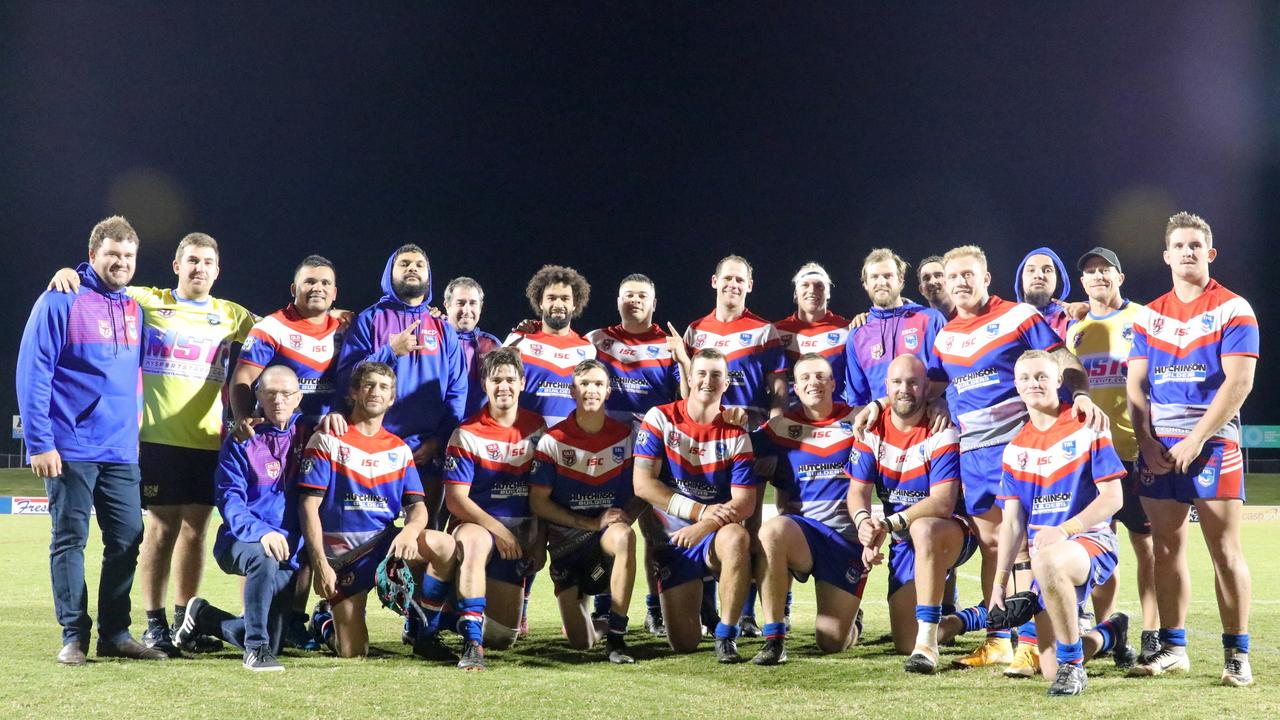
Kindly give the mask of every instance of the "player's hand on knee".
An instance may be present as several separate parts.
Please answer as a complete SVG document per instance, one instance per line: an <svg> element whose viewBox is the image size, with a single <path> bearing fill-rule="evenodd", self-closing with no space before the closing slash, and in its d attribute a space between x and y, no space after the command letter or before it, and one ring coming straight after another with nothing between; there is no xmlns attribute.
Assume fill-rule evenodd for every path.
<svg viewBox="0 0 1280 720"><path fill-rule="evenodd" d="M318 596L326 599L334 596L337 592L337 578L336 573L329 564L326 562L319 566L313 567L313 589Z"/></svg>
<svg viewBox="0 0 1280 720"><path fill-rule="evenodd" d="M504 527L498 532L493 533L495 545L500 557L505 560L517 560L523 555L522 550L514 535L506 528Z"/></svg>
<svg viewBox="0 0 1280 720"><path fill-rule="evenodd" d="M418 561L423 560L418 548L418 538L419 532L415 532L412 528L404 528L396 535L388 549L388 556L394 559L410 561Z"/></svg>
<svg viewBox="0 0 1280 720"><path fill-rule="evenodd" d="M283 562L287 560L289 555L289 550L287 541L283 535L279 532L271 531L262 536L260 540L266 554L278 562Z"/></svg>
<svg viewBox="0 0 1280 720"><path fill-rule="evenodd" d="M1059 526L1053 525L1038 525L1032 524L1027 527L1037 532L1033 545L1037 551L1042 550L1065 540L1068 536L1066 530Z"/></svg>
<svg viewBox="0 0 1280 720"><path fill-rule="evenodd" d="M869 569L883 562L885 556L878 546L864 546L862 554L862 562L865 568Z"/></svg>
<svg viewBox="0 0 1280 720"><path fill-rule="evenodd" d="M630 519L622 508L609 508L602 513L599 518L599 529L603 530L613 523L619 523L630 524Z"/></svg>
<svg viewBox="0 0 1280 720"><path fill-rule="evenodd" d="M696 523L680 529L670 537L671 544L685 549L693 547L705 537L710 530L701 523Z"/></svg>
<svg viewBox="0 0 1280 720"><path fill-rule="evenodd" d="M44 478L53 478L62 475L62 461L59 452L55 449L42 453L36 454L31 456L31 467L34 474L39 477Z"/></svg>
<svg viewBox="0 0 1280 720"><path fill-rule="evenodd" d="M702 515L700 519L711 520L721 527L738 521L737 515L733 508L727 504L717 504L705 506Z"/></svg>
<svg viewBox="0 0 1280 720"><path fill-rule="evenodd" d="M998 609L1005 610L1005 596L1006 592L1003 584L994 584L992 588L988 609L993 610Z"/></svg>

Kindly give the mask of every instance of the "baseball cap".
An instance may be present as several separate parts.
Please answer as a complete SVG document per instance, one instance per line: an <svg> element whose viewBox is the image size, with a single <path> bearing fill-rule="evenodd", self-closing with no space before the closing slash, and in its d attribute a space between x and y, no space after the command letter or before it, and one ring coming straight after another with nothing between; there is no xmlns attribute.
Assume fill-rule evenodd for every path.
<svg viewBox="0 0 1280 720"><path fill-rule="evenodd" d="M1122 272L1121 264L1118 258L1114 252L1104 247L1099 246L1092 249L1080 257L1077 263L1077 268L1082 271L1086 262L1093 257L1099 257L1112 266L1119 272Z"/></svg>

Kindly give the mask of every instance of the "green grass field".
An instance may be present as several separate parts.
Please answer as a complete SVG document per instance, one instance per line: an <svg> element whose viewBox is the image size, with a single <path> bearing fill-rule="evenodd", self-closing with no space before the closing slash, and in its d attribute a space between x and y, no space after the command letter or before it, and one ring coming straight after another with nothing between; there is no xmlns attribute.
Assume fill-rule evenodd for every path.
<svg viewBox="0 0 1280 720"><path fill-rule="evenodd" d="M1258 686L1241 690L1218 687L1221 651L1211 569L1201 543L1191 542L1194 592L1188 624L1193 667L1189 676L1144 680L1127 679L1106 660L1093 665L1086 698L1048 700L1044 682L1005 680L997 670L947 671L933 677L907 676L887 641L884 570L874 570L866 592L866 634L862 644L843 654L821 657L812 647L812 586L797 586L789 665L773 668L716 665L710 649L677 658L639 629L643 594L633 601L631 642L638 664L620 668L601 662L597 654L569 651L563 643L550 580L540 575L531 609L532 636L509 651L490 653L490 671L474 675L417 661L399 641L399 619L380 608L371 608L369 620L376 657L352 661L288 651L282 674L253 674L241 669L239 651L161 663L102 661L80 668L62 668L53 662L61 640L53 616L47 566L48 518L0 516L0 580L7 591L0 596L0 659L7 679L0 691L0 718L296 717L642 717L795 718L871 715L879 717L986 717L1014 712L1017 717L1280 717L1280 536L1274 524L1248 524L1243 532L1253 576L1252 661ZM209 564L203 593L220 607L237 608L237 582ZM1121 610L1138 615L1128 552L1121 565ZM962 598L972 601L977 594L976 563L962 568ZM101 547L95 536L86 552L92 601ZM971 635L944 652L944 662L969 650L979 639ZM746 640L743 653L754 654L761 640ZM135 591L135 634L142 615Z"/></svg>

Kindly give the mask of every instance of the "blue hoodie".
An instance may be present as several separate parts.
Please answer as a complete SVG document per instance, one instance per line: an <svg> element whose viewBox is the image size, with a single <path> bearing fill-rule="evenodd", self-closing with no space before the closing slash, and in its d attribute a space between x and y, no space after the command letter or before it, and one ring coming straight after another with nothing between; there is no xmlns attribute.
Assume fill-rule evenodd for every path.
<svg viewBox="0 0 1280 720"><path fill-rule="evenodd" d="M394 251L387 261L381 279L382 299L359 314L344 340L339 358L335 392L335 407L346 407L351 372L358 365L369 360L389 364L396 371L396 400L385 416L382 426L399 437L415 451L425 439L438 438L443 449L454 430L463 420L468 392L468 381L462 350L456 333L444 317L435 318L428 311L432 296L431 267L427 270L426 294L422 303L411 307L396 296L391 279L396 255ZM417 326L419 349L407 355L397 357L388 345L389 337L402 331L416 320Z"/></svg>
<svg viewBox="0 0 1280 720"><path fill-rule="evenodd" d="M256 543L269 532L280 532L290 544L293 567L302 539L289 515L296 513L296 508L288 500L299 471L303 451L311 434L311 427L297 423L301 415L295 414L283 430L269 423L261 423L255 427L255 435L243 443L229 436L220 450L218 467L215 473L215 502L223 521L217 532L215 554L225 551L233 541Z"/></svg>
<svg viewBox="0 0 1280 720"><path fill-rule="evenodd" d="M79 265L80 287L74 294L47 291L36 301L23 333L17 362L16 385L28 457L57 449L64 461L137 463L138 452L142 311L123 290L109 291L88 263Z"/></svg>
<svg viewBox="0 0 1280 720"><path fill-rule="evenodd" d="M1022 272L1028 260L1032 255L1040 254L1048 256L1054 264L1058 279L1057 286L1051 295L1055 298L1046 306L1037 308L1060 338L1064 338L1070 319L1066 312L1066 305L1061 301L1069 296L1071 285L1066 266L1057 254L1049 247L1040 247L1026 254L1018 266L1015 276L1015 297L1018 302L1025 302L1023 289Z"/></svg>

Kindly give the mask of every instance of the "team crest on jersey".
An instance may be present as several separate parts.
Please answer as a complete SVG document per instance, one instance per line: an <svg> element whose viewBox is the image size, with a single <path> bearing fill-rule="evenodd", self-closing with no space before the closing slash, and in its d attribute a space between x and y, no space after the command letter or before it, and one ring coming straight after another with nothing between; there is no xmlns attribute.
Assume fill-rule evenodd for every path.
<svg viewBox="0 0 1280 720"><path fill-rule="evenodd" d="M850 421L839 421L838 425L841 430L847 433L852 432L853 428L853 423Z"/></svg>
<svg viewBox="0 0 1280 720"><path fill-rule="evenodd" d="M1069 440L1062 443L1062 450L1064 458L1068 460L1072 459L1076 454L1076 440Z"/></svg>
<svg viewBox="0 0 1280 720"><path fill-rule="evenodd" d="M873 359L880 359L884 354L884 349L882 344L878 344L873 346L871 350L871 355Z"/></svg>
<svg viewBox="0 0 1280 720"><path fill-rule="evenodd" d="M561 460L563 465L572 467L576 462L576 452L572 449L565 448L561 452Z"/></svg>
<svg viewBox="0 0 1280 720"><path fill-rule="evenodd" d="M903 342L906 349L914 351L919 347L919 341L918 328L909 328L904 333L903 338Z"/></svg>
<svg viewBox="0 0 1280 720"><path fill-rule="evenodd" d="M112 329L110 321L105 319L98 319L98 329L99 335L105 339L109 339L112 334Z"/></svg>
<svg viewBox="0 0 1280 720"><path fill-rule="evenodd" d="M436 331L431 331L423 336L423 345L426 350L433 353L437 351L439 347L439 339L435 332Z"/></svg>
<svg viewBox="0 0 1280 720"><path fill-rule="evenodd" d="M680 437L677 431L672 430L667 433L666 441L668 445L673 448L678 447L680 441Z"/></svg>
<svg viewBox="0 0 1280 720"><path fill-rule="evenodd" d="M296 350L302 349L303 340L301 334L292 333L287 336L291 347Z"/></svg>
<svg viewBox="0 0 1280 720"><path fill-rule="evenodd" d="M458 467L458 458L451 454L446 456L443 465L443 469L446 471L456 471Z"/></svg>
<svg viewBox="0 0 1280 720"><path fill-rule="evenodd" d="M1124 342L1129 343L1133 342L1133 331L1132 324L1127 324L1123 326L1122 333L1122 338Z"/></svg>
<svg viewBox="0 0 1280 720"><path fill-rule="evenodd" d="M315 463L314 458L307 457L302 462L300 468L300 472L305 475L311 472L314 468Z"/></svg>
<svg viewBox="0 0 1280 720"><path fill-rule="evenodd" d="M944 343L944 350L950 351L953 345L955 337L951 335L948 335Z"/></svg>
<svg viewBox="0 0 1280 720"><path fill-rule="evenodd" d="M222 320L221 316L211 313L206 315L208 324L212 326L216 326L221 324Z"/></svg>
<svg viewBox="0 0 1280 720"><path fill-rule="evenodd" d="M398 464L398 452L388 452L387 457L390 464L394 466Z"/></svg>
<svg viewBox="0 0 1280 720"><path fill-rule="evenodd" d="M725 441L717 441L715 445L715 455L717 459L724 459L727 455L727 445Z"/></svg>
<svg viewBox="0 0 1280 720"><path fill-rule="evenodd" d="M698 348L703 347L706 341L707 337L706 333L700 333L695 336L695 339L693 345Z"/></svg>
<svg viewBox="0 0 1280 720"><path fill-rule="evenodd" d="M500 448L499 444L495 442L496 443L488 443L485 447L486 452L491 459L496 460L500 458Z"/></svg>
<svg viewBox="0 0 1280 720"><path fill-rule="evenodd" d="M641 430L637 433L636 440L636 445L639 446L644 445L648 443L651 437L649 432L645 430Z"/></svg>
<svg viewBox="0 0 1280 720"><path fill-rule="evenodd" d="M349 461L350 455L350 447L343 445L338 447L338 457L340 462L345 463Z"/></svg>
<svg viewBox="0 0 1280 720"><path fill-rule="evenodd" d="M928 451L925 445L920 445L918 448L918 452L921 462L928 462Z"/></svg>
<svg viewBox="0 0 1280 720"><path fill-rule="evenodd" d="M540 357L543 353L543 349L541 344L535 343L530 343L530 352L535 356Z"/></svg>
<svg viewBox="0 0 1280 720"><path fill-rule="evenodd" d="M132 315L126 315L124 319L125 321L127 335L130 339L135 340L138 338L137 319Z"/></svg>
<svg viewBox="0 0 1280 720"><path fill-rule="evenodd" d="M1084 340L1084 333L1077 333L1072 343L1073 348L1078 349L1082 344Z"/></svg>
<svg viewBox="0 0 1280 720"><path fill-rule="evenodd" d="M1160 317L1157 317L1152 320L1152 330L1153 334L1159 335L1163 329L1164 323L1164 318Z"/></svg>
<svg viewBox="0 0 1280 720"><path fill-rule="evenodd" d="M175 313L174 309L165 308L161 308L156 311L157 315L161 317L168 318L173 317Z"/></svg>
<svg viewBox="0 0 1280 720"><path fill-rule="evenodd" d="M787 334L783 334L785 335L780 335L781 343L785 346L790 347L795 336Z"/></svg>
<svg viewBox="0 0 1280 720"><path fill-rule="evenodd" d="M1029 461L1029 455L1026 451L1022 451L1016 456L1016 460L1019 468L1025 470L1026 467Z"/></svg>
<svg viewBox="0 0 1280 720"><path fill-rule="evenodd" d="M840 334L837 332L829 332L826 336L829 343L833 345L840 343Z"/></svg>
<svg viewBox="0 0 1280 720"><path fill-rule="evenodd" d="M1201 323L1202 329L1206 332L1210 332L1214 329L1215 319L1212 313L1206 313L1201 316Z"/></svg>
<svg viewBox="0 0 1280 720"><path fill-rule="evenodd" d="M614 343L614 339L604 339L601 343L601 349L607 351L611 349Z"/></svg>
<svg viewBox="0 0 1280 720"><path fill-rule="evenodd" d="M615 462L620 463L624 461L625 457L625 451L624 447L620 446L614 446L612 449L612 454Z"/></svg>
<svg viewBox="0 0 1280 720"><path fill-rule="evenodd" d="M801 435L801 429L799 425L793 424L788 426L787 433L788 431L788 437L792 439L798 439Z"/></svg>
<svg viewBox="0 0 1280 720"><path fill-rule="evenodd" d="M248 336L242 346L242 352L250 350L254 345L257 339L253 336Z"/></svg>
<svg viewBox="0 0 1280 720"><path fill-rule="evenodd" d="M989 323L985 328L985 331L988 337L994 338L998 334L1000 329L1000 325L997 321L993 323Z"/></svg>
<svg viewBox="0 0 1280 720"><path fill-rule="evenodd" d="M651 357L655 357L655 358L659 355L660 351L659 347L655 345L649 345L646 349L647 354Z"/></svg>
<svg viewBox="0 0 1280 720"><path fill-rule="evenodd" d="M580 359L585 359L587 354L584 348L579 348L575 351Z"/></svg>
<svg viewBox="0 0 1280 720"><path fill-rule="evenodd" d="M861 454L859 450L855 449L851 449L849 455L849 463L857 463L860 458Z"/></svg>
<svg viewBox="0 0 1280 720"><path fill-rule="evenodd" d="M277 479L280 475L282 467L280 462L276 460L271 460L266 463L265 467L265 471L269 479Z"/></svg>
<svg viewBox="0 0 1280 720"><path fill-rule="evenodd" d="M738 337L740 345L744 347L750 346L752 341L753 337L752 333L740 333Z"/></svg>

